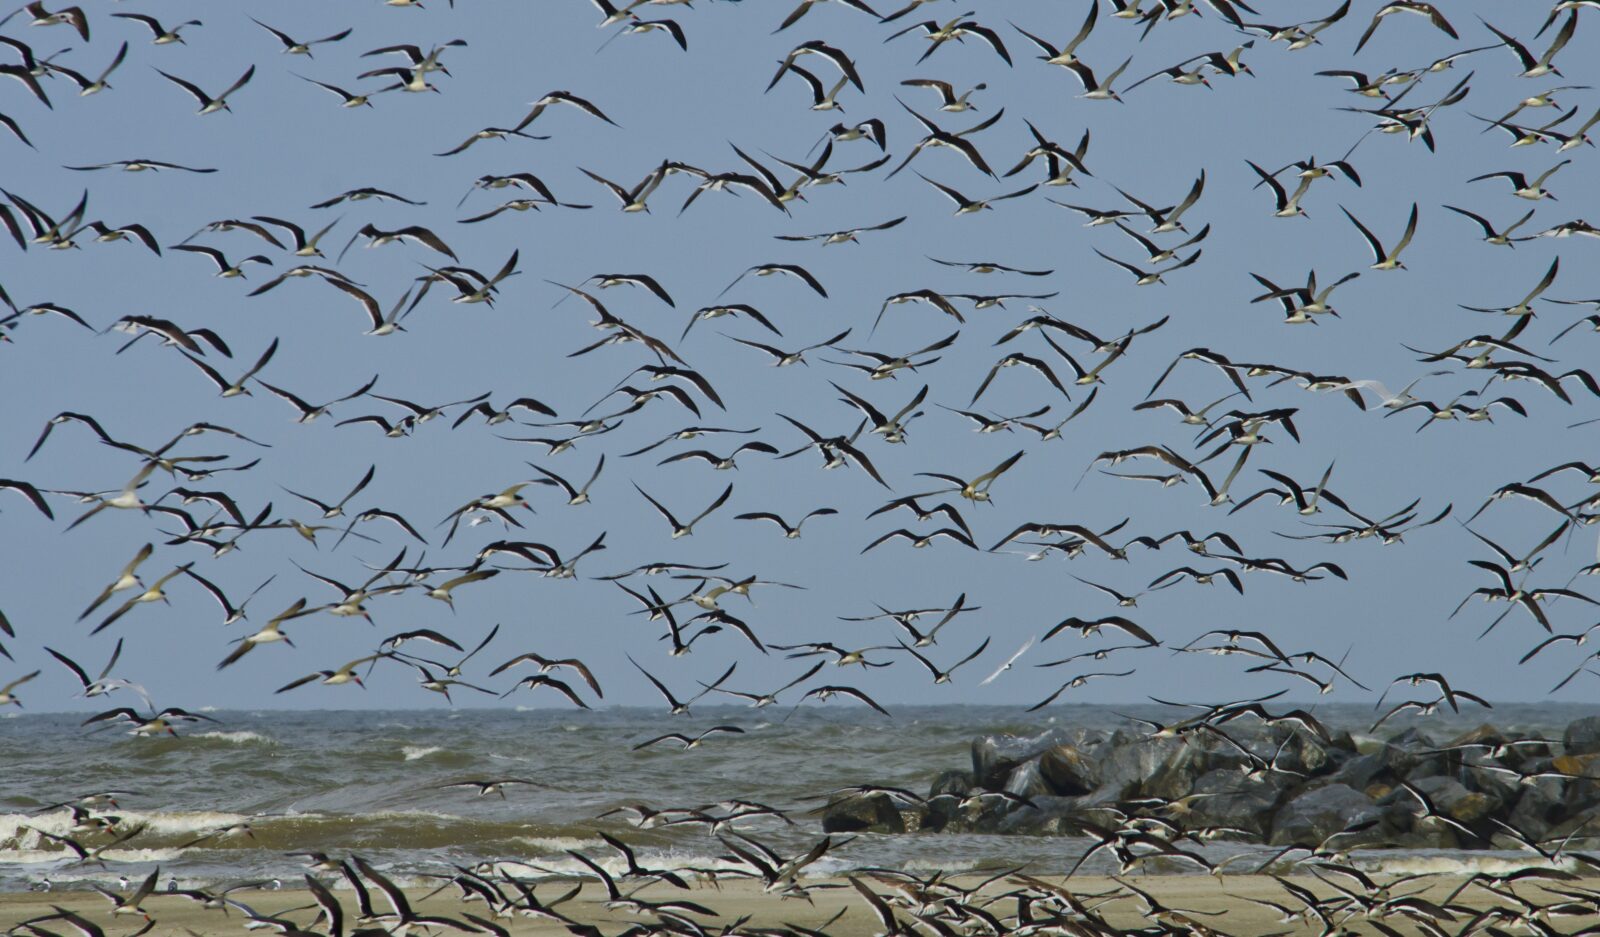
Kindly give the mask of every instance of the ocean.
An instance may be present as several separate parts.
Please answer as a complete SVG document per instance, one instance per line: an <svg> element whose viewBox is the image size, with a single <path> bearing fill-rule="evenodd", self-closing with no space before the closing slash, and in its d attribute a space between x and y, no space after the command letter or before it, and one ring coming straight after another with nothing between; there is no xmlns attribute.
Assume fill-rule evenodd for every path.
<svg viewBox="0 0 1600 937"><path fill-rule="evenodd" d="M597 836L602 830L627 840L647 865L706 866L726 852L702 824L635 829L624 816L595 817L620 806L696 807L738 798L790 810L794 827L769 817L742 821L737 827L785 854L807 848L823 835L816 809L835 788L867 783L901 786L924 795L937 773L971 767L971 741L993 733L1032 736L1052 727L1132 728L1119 712L1159 719L1171 709L1067 705L1030 717L1011 707L893 707L893 719L855 708L764 709L698 706L690 717L671 718L659 710L620 708L577 714L566 710L224 711L178 738L130 738L121 728L95 733L78 727L85 714L22 714L0 720L0 891L21 891L47 881L59 889L144 876L157 864L183 887L255 880L297 881L306 864L288 852L360 853L380 867L413 876L500 859L522 874L577 871L568 849L613 856ZM1075 837L919 833L861 835L809 870L817 875L870 866L956 871L1027 866L1042 874L1063 873L1089 844ZM40 811L51 803L105 789L130 791L111 812L147 829L124 847L106 852L107 868L71 864L72 854L33 831L64 835L72 823L65 809ZM1558 738L1566 724L1595 710L1579 705L1505 704L1496 709L1385 724L1384 737L1415 724L1440 742L1488 722L1507 732ZM1393 869L1512 862L1516 853L1409 853L1382 856ZM746 734L714 736L689 752L666 746L632 752L633 745L668 731L697 731L721 724L739 725ZM1315 711L1328 726L1362 731L1374 717L1367 707L1343 704ZM506 787L504 798L445 783L510 777L533 782ZM1276 852L1265 847L1215 841L1204 852L1214 859L1241 851ZM194 840L244 822L251 833Z"/></svg>

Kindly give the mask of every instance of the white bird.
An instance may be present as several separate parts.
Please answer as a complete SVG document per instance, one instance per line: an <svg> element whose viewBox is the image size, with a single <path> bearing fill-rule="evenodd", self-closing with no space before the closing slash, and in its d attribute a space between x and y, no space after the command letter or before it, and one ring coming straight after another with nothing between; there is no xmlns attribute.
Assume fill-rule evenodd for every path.
<svg viewBox="0 0 1600 937"><path fill-rule="evenodd" d="M996 679L1003 673L1012 669L1015 662L1029 650L1034 642L1034 638L1029 637L1022 646L991 674L980 682L980 686L987 685Z"/></svg>

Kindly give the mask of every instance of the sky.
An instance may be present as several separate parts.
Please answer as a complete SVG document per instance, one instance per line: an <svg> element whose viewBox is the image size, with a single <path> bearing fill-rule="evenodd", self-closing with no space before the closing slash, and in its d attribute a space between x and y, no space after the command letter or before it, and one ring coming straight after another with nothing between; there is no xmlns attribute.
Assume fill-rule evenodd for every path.
<svg viewBox="0 0 1600 937"><path fill-rule="evenodd" d="M278 340L261 378L318 403L378 379L373 392L425 403L530 396L575 420L652 356L635 344L568 357L598 339L591 310L559 287L609 272L652 274L676 300L672 309L637 287L593 291L613 314L665 341L719 390L726 412L700 397L701 418L662 398L560 455L502 438L546 435L537 427L435 419L400 440L336 420L402 411L365 397L307 425L263 387L228 400L174 349L87 331L58 316L23 316L0 349L0 476L59 491L117 490L140 468L139 456L99 444L83 425L59 426L35 458L24 459L46 421L63 410L92 414L112 437L152 448L198 420L228 426L265 445L203 434L173 451L260 464L189 485L227 491L249 516L316 518L288 489L333 501L374 465L375 479L349 506L399 511L425 536L427 565L464 566L493 539L537 540L568 555L606 533L569 581L511 572L457 589L453 610L415 590L370 601L373 622L315 614L283 625L296 646L263 645L219 672L228 645L301 597L314 607L338 596L295 566L350 583L416 542L388 523L357 526L378 542L254 530L221 559L199 545L163 545L174 518L112 509L67 532L85 506L52 494L53 523L13 492L0 493L0 607L14 627L0 683L42 667L40 679L17 690L29 711L95 710L46 645L98 672L118 637L127 643L114 674L146 687L158 706L382 708L443 705L406 666L384 662L366 687L276 687L369 653L385 635L430 627L470 648L498 624L500 633L462 678L503 692L489 668L522 652L583 659L607 691L594 705L662 705L629 654L680 694L738 664L729 688L767 692L810 666L722 632L679 659L609 575L652 561L728 565L724 573L786 582L721 602L769 644L883 645L881 670L827 667L815 680L858 686L883 703L1033 704L1079 673L1136 670L1066 691L1064 703L1318 695L1299 677L1246 671L1251 659L1169 652L1212 629L1261 630L1286 651L1326 655L1371 689L1336 680L1331 700L1373 700L1395 676L1433 671L1489 700L1540 700L1590 652L1569 644L1516 664L1546 633L1521 609L1479 640L1504 604L1453 609L1493 576L1468 562L1496 557L1461 525L1499 487L1593 452L1600 401L1569 379L1570 406L1530 381L1494 384L1529 412L1418 429L1423 413L1357 409L1346 397L1251 378L1252 410L1294 406L1299 442L1274 426L1233 485L1237 498L1268 485L1265 468L1312 486L1331 463L1330 491L1373 518L1419 500L1420 521L1453 505L1451 516L1392 545L1288 540L1348 518L1331 507L1309 520L1267 498L1231 516L1191 483L1167 488L1086 471L1098 453L1159 443L1197 460L1196 434L1170 411L1133 411L1175 356L1193 347L1318 374L1377 380L1444 404L1490 377L1415 354L1509 327L1511 319L1459 308L1515 304L1560 256L1561 271L1518 342L1556 373L1593 364L1594 331L1556 332L1594 310L1547 301L1600 296L1589 237L1490 246L1449 203L1505 224L1536 208L1522 235L1597 213L1593 148L1516 147L1486 123L1531 94L1600 78L1592 13L1556 60L1565 76L1526 80L1506 47L1478 51L1423 79L1404 103L1433 103L1470 75L1470 95L1430 119L1438 147L1369 132L1371 100L1318 71L1407 69L1496 41L1480 17L1543 53L1543 4L1452 3L1455 41L1417 16L1391 16L1358 55L1351 52L1378 3L1362 1L1303 52L1258 38L1243 54L1255 73L1189 88L1157 77L1116 101L1085 100L1072 72L1044 63L1014 26L1062 43L1082 24L1088 2L932 3L892 25L830 2L774 35L789 7L750 0L639 8L683 26L687 52L662 32L614 36L590 3L433 2L422 9L291 1L255 11L293 36L352 35L292 57L240 7L85 3L93 41L14 17L0 32L91 76L130 43L108 91L81 99L65 77L46 80L50 111L15 81L0 82L0 105L38 149L0 133L4 190L59 216L89 190L86 219L145 224L166 250L79 238L80 251L0 243L0 283L19 307L56 302L103 330L125 315L156 316L223 335L235 357L206 359L231 378ZM981 435L960 415L993 363L1017 350L1072 370L1034 331L996 349L1031 301L972 311L936 364L885 382L827 362L860 360L827 348L786 369L726 336L795 348L851 330L842 347L898 353L934 343L959 325L925 303L891 306L870 334L885 296L921 288L947 293L1056 293L1036 304L1107 339L1166 318L1106 369L1094 403L1049 443L1024 430ZM1178 566L1221 567L1181 546L1070 560L894 542L860 551L893 528L933 529L904 513L866 517L889 499L940 487L919 472L974 476L1023 451L983 505L949 495L986 549L1028 520L1122 528L1115 537L1226 530L1250 556L1338 564L1349 581L1246 574L1244 595L1185 582L1122 607L1075 576L1131 593ZM298 260L242 231L198 234L193 243L272 259L242 280L215 278L210 260L170 249L210 222L259 215L327 225L326 260L388 306L445 257L415 244L342 248L361 225L430 227L471 267L491 273L519 252L493 306L452 304L436 285L394 336L373 337L357 302L313 277L245 295ZM695 179L671 176L632 214L582 170L631 186L665 160L742 173L731 143L771 167L802 161L834 121L885 120L891 164L806 193L785 215L757 198L708 192L680 215ZM852 467L824 472L814 451L784 460L746 451L734 472L660 457L755 438L787 452L806 442L780 412L828 434L850 434L859 419L830 381L890 412L930 387L905 444L860 443L893 492ZM1087 175L963 216L920 174L981 198L1042 181L1042 167L992 181L949 149L930 149L886 179L924 132L897 100L951 130L1005 114L971 139L1001 173L1033 145L1027 122L1069 149L1088 130ZM1106 8L1079 53L1101 77L1132 55L1118 88L1194 56L1250 40L1209 9L1141 31ZM1105 209L1177 203L1204 170L1205 193L1183 218L1190 233L1210 224L1200 261L1148 287L1094 253L1142 262L1137 243L1048 199ZM185 562L238 601L273 576L233 626L197 584L179 577L166 604L139 606L96 637L78 614L146 541L145 582ZM522 530L464 525L446 548L441 520L472 499L536 477L530 461L580 483L605 454L591 504L570 507L553 487L527 487ZM356 74L404 60L360 53L404 42L427 48L454 40L434 94L383 93L353 110L301 77L371 91ZM844 114L810 111L806 85L790 76L763 90L788 51L812 39L846 50L867 88L840 91ZM950 684L935 685L888 622L841 622L885 608L945 607L963 593L971 606L925 652L942 668L991 642ZM1349 156L1364 183L1319 179L1304 198L1305 217L1279 219L1250 167L1336 159ZM1062 619L1127 615L1165 646L1040 670L1032 665L1127 641L1117 632L1036 640ZM1511 498L1485 509L1471 528L1517 554L1534 546L1562 518L1531 501ZM1296 285L1314 268L1321 284L1358 270L1314 325L1286 325L1249 274ZM1050 403L1050 424L1077 407L1028 368L1004 369L978 403L983 413L1019 414ZM468 190L479 175L532 172L569 204L462 224L510 195ZM617 124L554 106L527 129L550 139L487 140L440 158L478 128L514 126L540 96L559 88L591 101ZM1581 527L1546 549L1528 584L1560 588L1596 555L1594 530ZM939 47L898 27L967 11L1002 37L1014 67L975 37ZM1371 271L1369 251L1342 206L1392 245L1415 201L1421 218L1402 271ZM1201 406L1232 390L1218 369L1185 360L1158 393ZM729 502L678 541L633 485L689 517L733 483ZM1575 106L1567 131L1600 108L1600 93L1578 87L1515 119L1540 124ZM253 64L254 78L208 116L157 68L217 91ZM966 114L942 114L916 77L983 86ZM627 459L622 455L690 424L760 430L749 437L704 437ZM741 270L764 263L800 263L828 288L826 300L790 277L749 277L716 299ZM1540 172L1569 157L1536 206L1485 172ZM906 223L839 247L775 239L877 224L904 215ZM62 168L138 157L217 172L77 172ZM693 311L720 301L754 305L783 335L738 316L686 326ZM1598 616L1571 597L1544 605L1555 632L1583 632ZM735 514L770 510L792 519L825 506L797 541ZM548 689L505 698L458 691L458 705L570 705ZM152 45L134 10L190 25L181 44ZM361 201L313 211L308 205L368 185L426 204ZM928 258L1052 270L1048 278L969 273ZM881 156L869 141L837 143L830 167L858 167ZM1569 506L1594 491L1578 473L1538 483ZM675 600L695 584L658 576L624 581ZM1304 16L1306 5L1257 0L1260 22ZM1596 681L1580 673L1556 698L1592 700ZM979 683L1031 637L1036 643L1008 674ZM186 482L155 471L145 501ZM1080 362L1100 360L1083 342L1059 338ZM831 85L834 69L810 55L801 60ZM1220 480L1232 452L1203 466ZM1143 460L1116 472L1170 471Z"/></svg>

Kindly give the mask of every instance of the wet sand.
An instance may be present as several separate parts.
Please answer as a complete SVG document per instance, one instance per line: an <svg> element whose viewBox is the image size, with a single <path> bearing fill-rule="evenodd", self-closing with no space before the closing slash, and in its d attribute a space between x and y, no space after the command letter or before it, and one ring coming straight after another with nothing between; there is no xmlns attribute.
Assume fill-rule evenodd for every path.
<svg viewBox="0 0 1600 937"><path fill-rule="evenodd" d="M655 884L638 894L651 900L688 899L716 911L719 917L702 920L709 930L748 915L752 926L822 927L842 908L846 913L826 929L836 937L871 937L882 932L870 909L845 879L806 880L812 901L765 894L757 882L735 880L717 887L696 884L689 892ZM1126 879L1170 908L1223 913L1219 916L1196 916L1196 920L1220 932L1247 937L1283 934L1317 934L1322 928L1284 922L1276 911L1245 899L1255 898L1296 906L1279 883L1268 876L1161 875ZM53 905L68 909L104 928L110 937L132 932L145 921L134 915L113 919L110 901L90 891L60 889L50 892L0 894L0 928L53 913ZM143 904L157 923L156 934L190 932L201 937L223 937L242 933L247 919L235 909L226 914L159 891ZM280 890L240 890L231 896L263 914L283 913L306 928L316 916L310 894L304 888L285 887ZM604 907L604 890L591 879L577 897L559 907L562 914L610 933L642 920ZM422 902L428 888L406 888L417 912L459 918L463 911L486 917L483 902L461 903L453 888ZM1106 904L1099 912L1114 926L1130 928L1148 924L1139 901L1124 897ZM1437 876L1405 885L1396 891L1440 902L1464 879L1461 875ZM495 920L516 935L565 935L565 928L554 922L517 917ZM1074 877L1069 888L1093 907L1096 893L1121 892L1121 885L1105 877ZM1479 888L1468 888L1456 902L1478 910L1499 902ZM351 930L356 908L353 894L339 882L333 889L346 911L345 930ZM1291 880L1323 897L1335 894L1332 888L1310 876L1295 876ZM1515 889L1523 896L1544 904L1556 899L1530 884ZM1417 933L1415 925L1398 915L1385 918L1385 924L1405 934ZM540 900L551 900L572 886L551 883L538 888ZM1005 899L992 910L1003 917L1015 913L1016 903ZM373 904L380 913L390 909L380 893L372 891ZM984 894L994 895L1011 887L1003 880L987 887ZM1564 884L1600 888L1600 877ZM969 887L981 881L981 877L963 876L954 881ZM1046 881L1059 884L1057 877L1041 876Z"/></svg>

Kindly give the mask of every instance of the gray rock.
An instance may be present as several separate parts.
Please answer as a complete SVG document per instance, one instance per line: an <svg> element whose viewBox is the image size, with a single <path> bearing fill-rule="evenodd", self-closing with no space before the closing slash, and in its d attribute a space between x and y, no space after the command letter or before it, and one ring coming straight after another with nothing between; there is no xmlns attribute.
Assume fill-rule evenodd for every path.
<svg viewBox="0 0 1600 937"><path fill-rule="evenodd" d="M1182 797L1192 791L1195 781L1202 775L1220 767L1237 767L1239 763L1237 752L1231 749L1221 750L1221 744L1198 743L1190 738L1174 757L1169 758L1140 786L1143 796L1174 798Z"/></svg>
<svg viewBox="0 0 1600 937"><path fill-rule="evenodd" d="M1487 839L1462 832L1446 823L1426 819L1416 798L1406 790L1396 789L1379 802L1385 809L1385 818L1398 833L1395 844L1405 847L1441 848L1471 848L1487 845ZM1452 777L1430 777L1416 781L1413 785L1429 797L1439 812L1469 828L1488 826L1485 819L1499 807L1498 801L1483 793L1471 791Z"/></svg>
<svg viewBox="0 0 1600 937"><path fill-rule="evenodd" d="M1358 823L1381 818L1382 812L1365 794L1345 784L1335 783L1294 794L1277 812L1273 819L1270 843L1279 846L1296 845L1315 847L1330 836Z"/></svg>
<svg viewBox="0 0 1600 937"><path fill-rule="evenodd" d="M1036 757L1048 749L1061 744L1081 748L1099 736L1081 728L1057 727L1031 737L1007 735L989 735L974 740L971 747L972 777L977 785L989 790L999 790L1016 766Z"/></svg>
<svg viewBox="0 0 1600 937"><path fill-rule="evenodd" d="M1548 768L1570 776L1568 780L1563 781L1564 789L1563 800L1569 810L1576 811L1600 803L1600 771L1600 752L1578 755L1564 754L1548 760ZM1546 766L1542 760L1524 768L1542 768Z"/></svg>
<svg viewBox="0 0 1600 937"><path fill-rule="evenodd" d="M888 795L878 793L867 796L850 796L831 801L824 810L822 824L825 832L903 832L905 828L899 812Z"/></svg>
<svg viewBox="0 0 1600 937"><path fill-rule="evenodd" d="M1585 840L1592 842L1596 834L1595 830L1600 829L1600 804L1591 803L1580 808L1562 811L1565 815L1557 822L1552 822L1547 837L1560 840L1577 831L1577 835L1573 837L1573 845L1582 846Z"/></svg>
<svg viewBox="0 0 1600 937"><path fill-rule="evenodd" d="M1199 765L1198 751L1182 739L1152 739L1137 737L1115 745L1103 754L1097 767L1101 782L1101 789L1118 800L1146 796L1178 797L1188 793L1196 777L1204 771Z"/></svg>
<svg viewBox="0 0 1600 937"><path fill-rule="evenodd" d="M1006 781L1003 790L1024 797L1046 796L1055 794L1053 787L1045 778L1041 770L1040 761L1036 759L1017 764Z"/></svg>
<svg viewBox="0 0 1600 937"><path fill-rule="evenodd" d="M1549 837L1555 824L1565 817L1561 799L1561 782L1553 779L1542 779L1534 783L1523 786L1505 822L1521 831L1531 839L1538 841Z"/></svg>
<svg viewBox="0 0 1600 937"><path fill-rule="evenodd" d="M1021 760L1021 756L1002 751L1002 744L1007 738L996 736L984 736L973 741L971 746L972 778L975 785L991 789L995 786L1004 783L1010 772Z"/></svg>
<svg viewBox="0 0 1600 937"><path fill-rule="evenodd" d="M1272 814L1294 779L1271 773L1258 781L1247 781L1239 770L1218 768L1203 775L1193 784L1193 793L1215 794L1219 796L1201 798L1192 804L1190 813L1181 825L1191 829L1202 827L1227 827L1245 830L1264 840L1270 830Z"/></svg>
<svg viewBox="0 0 1600 937"><path fill-rule="evenodd" d="M1500 730L1491 724L1485 723L1476 728L1461 734L1447 742L1443 747L1448 748L1475 743L1492 744L1498 744L1506 741L1508 737ZM1508 754L1516 754L1515 751Z"/></svg>
<svg viewBox="0 0 1600 937"><path fill-rule="evenodd" d="M1497 813L1505 803L1500 796L1486 792L1470 790L1460 782L1453 778L1443 776L1427 778L1414 782L1414 786L1425 793L1434 802L1434 806L1452 819L1470 827ZM1405 792L1398 792L1391 797L1404 797L1414 803L1415 799Z"/></svg>
<svg viewBox="0 0 1600 937"><path fill-rule="evenodd" d="M1357 743L1351 732L1347 729L1332 730L1329 744L1330 748L1350 754L1357 754Z"/></svg>
<svg viewBox="0 0 1600 937"><path fill-rule="evenodd" d="M926 803L926 811L921 817L921 829L934 832L944 831L955 832L971 828L959 806L961 794L951 796L942 796L930 797Z"/></svg>
<svg viewBox="0 0 1600 937"><path fill-rule="evenodd" d="M1099 774L1095 762L1081 751L1071 745L1057 745L1045 751L1038 759L1039 770L1051 789L1050 793L1066 796L1079 796L1087 794L1100 786Z"/></svg>
<svg viewBox="0 0 1600 937"><path fill-rule="evenodd" d="M906 803L896 802L894 806L898 813L898 818L900 829L892 831L910 833L925 830L933 830L941 820L935 817L933 809L928 803Z"/></svg>
<svg viewBox="0 0 1600 937"><path fill-rule="evenodd" d="M1446 775L1462 783L1468 791L1484 794L1494 801L1498 810L1503 810L1516 803L1521 796L1523 786L1510 776L1495 773L1481 769L1474 769L1456 764L1452 758L1450 768Z"/></svg>
<svg viewBox="0 0 1600 937"><path fill-rule="evenodd" d="M1366 794L1370 797L1380 797L1385 795L1397 785L1400 780L1407 778L1416 764L1415 757L1393 745L1384 744L1374 752L1349 758L1339 769L1329 776L1330 780Z"/></svg>
<svg viewBox="0 0 1600 937"><path fill-rule="evenodd" d="M1439 747L1433 738L1415 726L1411 726L1390 737L1388 743L1401 749L1414 752L1423 749L1435 749Z"/></svg>
<svg viewBox="0 0 1600 937"><path fill-rule="evenodd" d="M944 794L953 794L959 797L967 794L972 788L972 777L969 772L957 770L948 770L938 775L932 783L928 794L929 798Z"/></svg>
<svg viewBox="0 0 1600 937"><path fill-rule="evenodd" d="M1274 740L1283 746L1277 760L1280 767L1312 777L1332 772L1348 757L1347 753L1307 732L1287 730L1273 733ZM1271 752L1263 758L1271 759Z"/></svg>
<svg viewBox="0 0 1600 937"><path fill-rule="evenodd" d="M1077 824L1080 819L1091 819L1085 812L1088 807L1093 806L1086 797L1070 797L1046 795L1040 795L1032 798L1038 809L1014 806L994 827L994 832L1021 835L1081 835Z"/></svg>
<svg viewBox="0 0 1600 937"><path fill-rule="evenodd" d="M1566 754L1576 755L1600 752L1600 715L1577 719L1568 725L1563 736L1563 743Z"/></svg>

